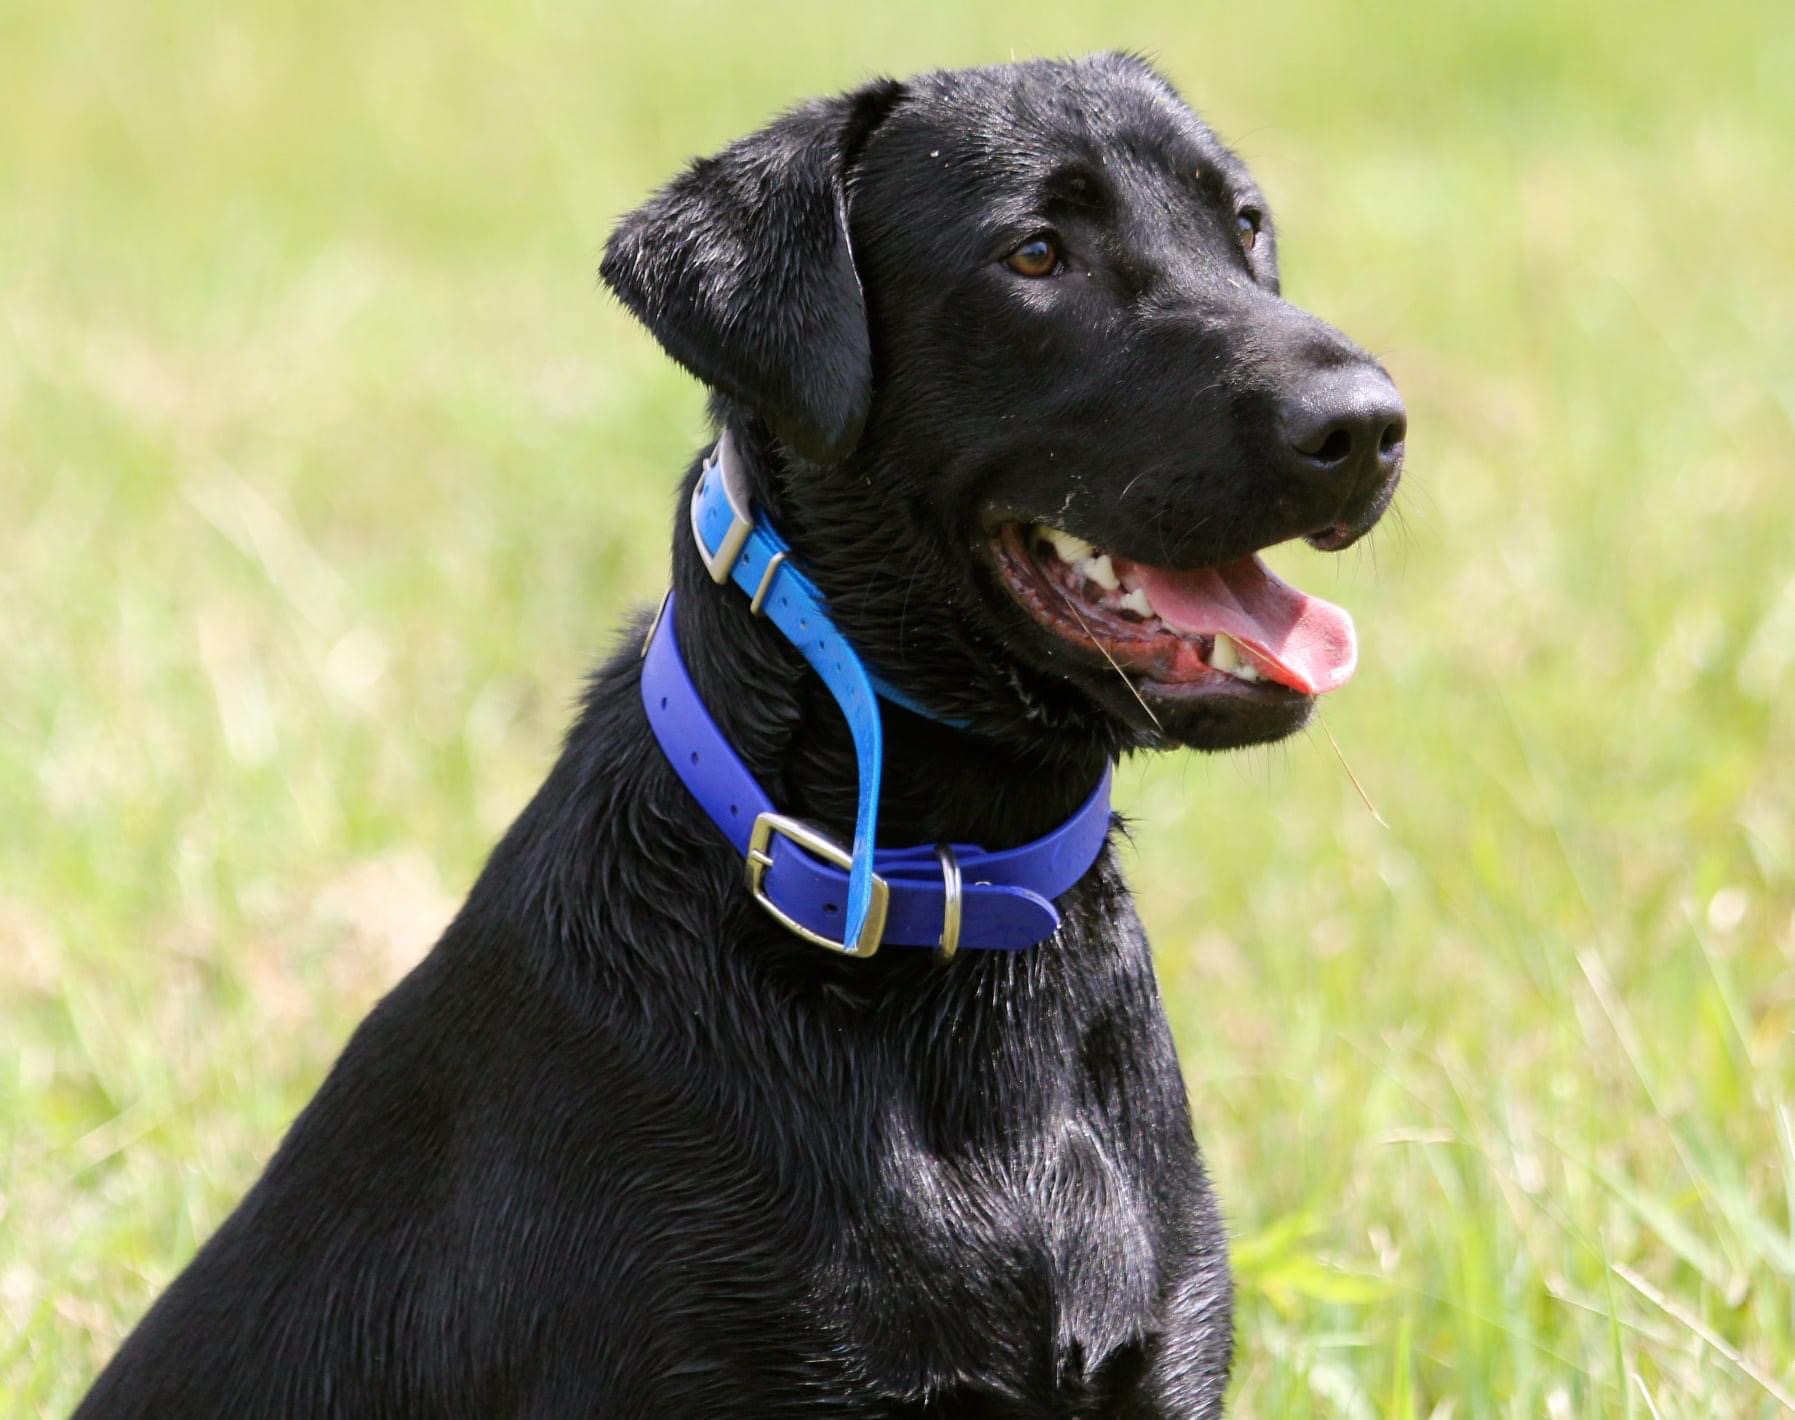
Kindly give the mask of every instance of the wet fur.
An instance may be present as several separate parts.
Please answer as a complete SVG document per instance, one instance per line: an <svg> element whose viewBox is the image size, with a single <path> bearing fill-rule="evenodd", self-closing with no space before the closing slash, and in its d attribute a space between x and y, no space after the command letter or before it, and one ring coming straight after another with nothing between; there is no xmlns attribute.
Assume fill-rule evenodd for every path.
<svg viewBox="0 0 1795 1420"><path fill-rule="evenodd" d="M1232 1345L1226 1251L1143 934L1111 849L1061 904L1064 929L1034 951L966 953L946 970L917 950L842 962L788 937L747 899L739 862L663 761L637 700L639 617L598 672L548 781L497 847L443 940L363 1023L253 1189L135 1329L76 1414L84 1417L1191 1416L1219 1414ZM889 710L884 841L1018 843L1062 820L1116 753L1176 741L1217 748L1289 732L1307 709L1255 720L1225 706L1149 726L1103 673L1067 658L995 588L982 537L993 510L1057 515L1191 562L1317 525L1254 471L1281 363L1354 348L1278 298L1271 244L1243 267L1225 207L1251 179L1160 79L1138 60L1110 57L887 81L803 108L691 169L621 223L603 275L673 355L710 385L756 487L873 664L967 731ZM696 463L682 481L672 546L681 641L701 692L776 802L841 834L853 817L852 751L829 696L782 641L699 568L682 518ZM1043 199L1094 253L1072 317L1042 319L985 270Z"/></svg>

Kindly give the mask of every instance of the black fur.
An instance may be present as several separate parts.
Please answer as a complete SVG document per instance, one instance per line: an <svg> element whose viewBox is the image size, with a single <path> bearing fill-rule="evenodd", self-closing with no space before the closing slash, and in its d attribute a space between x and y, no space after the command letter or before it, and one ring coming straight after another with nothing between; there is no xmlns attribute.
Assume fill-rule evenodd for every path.
<svg viewBox="0 0 1795 1420"><path fill-rule="evenodd" d="M1066 923L1053 940L1020 954L964 952L949 968L901 948L862 962L835 959L784 934L743 892L740 864L661 758L637 700L639 621L599 673L550 778L497 848L445 938L364 1022L252 1191L140 1323L78 1411L80 1417L1183 1416L1219 1414L1232 1345L1225 1240L1201 1165L1146 943L1111 851L1060 904ZM1245 251L1235 211L1265 208L1242 167L1145 64L1110 56L925 76L806 106L690 170L619 226L603 275L674 356L712 387L756 488L873 665L965 731L889 709L883 841L1019 843L1061 820L1117 752L1177 741L1216 749L1289 732L1308 712L1302 696L1166 701L1148 715L1114 673L1048 634L997 584L987 533L1004 518L1048 518L1143 558L1199 567L1296 534L1340 544L1375 519L1395 482L1392 462L1329 482L1292 460L1291 392L1318 373L1376 369L1338 333L1280 301L1268 221ZM672 546L680 637L699 690L778 804L844 836L854 813L852 750L829 696L737 592L710 584L683 530L687 472ZM1001 263L1020 239L1051 225L1068 252L1062 275L1029 283Z"/></svg>

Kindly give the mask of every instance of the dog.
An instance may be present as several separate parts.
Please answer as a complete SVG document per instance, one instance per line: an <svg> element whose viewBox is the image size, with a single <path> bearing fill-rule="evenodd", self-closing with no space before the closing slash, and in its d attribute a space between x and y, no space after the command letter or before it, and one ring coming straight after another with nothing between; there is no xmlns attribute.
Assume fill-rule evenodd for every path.
<svg viewBox="0 0 1795 1420"><path fill-rule="evenodd" d="M439 944L363 1022L254 1187L132 1332L77 1411L78 1417L1207 1416L1220 1414L1233 1345L1226 1245L1140 923L1110 845L1107 769L1123 753L1179 746L1218 751L1288 736L1354 668L1351 620L1271 576L1255 553L1292 538L1343 549L1373 526L1397 489L1407 424L1385 371L1340 332L1282 300L1271 213L1246 169L1146 61L1114 54L881 80L799 108L690 168L619 223L602 258L602 279L675 359L709 388L721 441L688 467L673 539L671 600L596 672L555 768L498 846ZM778 813L745 858L678 738L704 724ZM1082 831L1075 878L1054 895L998 882L1006 851ZM850 894L804 926L765 876L773 859ZM752 580L706 539L713 508L730 534L771 539ZM996 904L1024 912L1043 940L978 950ZM879 844L924 845L877 884L862 862L875 812ZM828 650L765 598L810 590ZM908 945L891 944L903 898L941 916ZM663 683L690 703L662 725Z"/></svg>

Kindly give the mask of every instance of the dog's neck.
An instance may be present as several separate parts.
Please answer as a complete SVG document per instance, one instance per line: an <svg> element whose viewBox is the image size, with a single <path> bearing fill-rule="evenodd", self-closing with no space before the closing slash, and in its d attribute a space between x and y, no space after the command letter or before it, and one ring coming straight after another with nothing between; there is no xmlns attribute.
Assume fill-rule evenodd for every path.
<svg viewBox="0 0 1795 1420"><path fill-rule="evenodd" d="M747 599L733 586L717 586L702 565L683 512L697 468L687 481L673 540L673 579L679 640L692 678L711 714L781 811L805 818L844 841L851 837L859 787L854 746L842 714L823 683L774 627L751 613ZM894 846L940 842L976 842L994 850L1043 835L1068 818L1084 801L1103 770L1106 757L1099 746L1056 745L1031 754L884 704L885 766L881 797L879 842ZM747 439L750 484L764 496L772 481L764 452Z"/></svg>

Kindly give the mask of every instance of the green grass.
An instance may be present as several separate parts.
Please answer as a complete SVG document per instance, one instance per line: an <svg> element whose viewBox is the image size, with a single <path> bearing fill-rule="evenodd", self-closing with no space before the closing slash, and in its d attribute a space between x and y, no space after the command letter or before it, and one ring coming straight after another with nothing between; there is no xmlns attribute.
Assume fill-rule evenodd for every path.
<svg viewBox="0 0 1795 1420"><path fill-rule="evenodd" d="M840 7L256 0L232 6L11 0L0 29L0 1414L58 1413L247 1184L364 1009L426 946L550 761L583 670L663 575L673 470L702 437L701 395L594 286L608 223L663 176L797 98L884 71L1121 45L1147 48L1255 165L1279 210L1289 291L1382 354L1407 394L1414 428L1402 523L1343 559L1281 559L1358 616L1364 661L1326 720L1389 828L1372 820L1321 734L1234 759L1163 758L1121 776L1140 829L1134 869L1184 1055L1200 1136L1228 1209L1240 1286L1237 1414L1252 1416L1757 1416L1783 1413L1795 1384L1795 11L1786 5L1396 4Z"/></svg>

